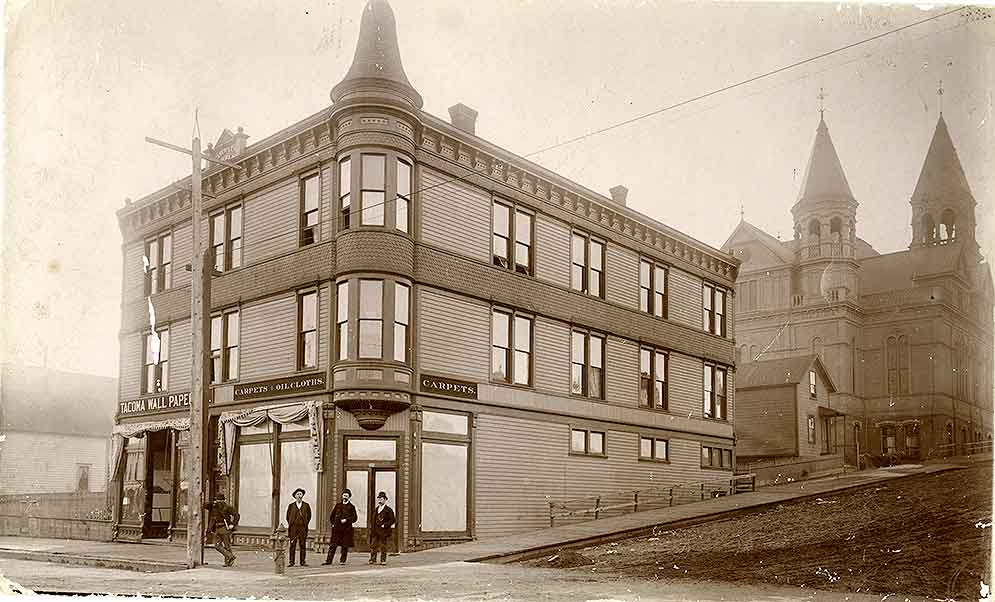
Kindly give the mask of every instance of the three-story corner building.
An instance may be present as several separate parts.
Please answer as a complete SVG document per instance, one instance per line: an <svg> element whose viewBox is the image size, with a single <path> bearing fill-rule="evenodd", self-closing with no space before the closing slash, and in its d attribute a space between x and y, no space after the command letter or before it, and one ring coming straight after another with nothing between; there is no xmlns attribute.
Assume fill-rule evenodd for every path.
<svg viewBox="0 0 995 602"><path fill-rule="evenodd" d="M294 488L303 486L315 510L312 527L319 544L328 534L327 514L343 489L350 488L359 513L357 542L364 543L366 522L377 492L386 491L399 516L396 546L403 550L548 527L548 501L732 475L734 398L733 289L739 261L626 207L624 187L606 198L474 136L475 111L460 104L451 109L451 124L422 111L422 100L402 70L392 10L384 0L371 0L364 11L354 62L344 79L331 90L332 106L246 148L244 133L228 136L220 151L245 169L212 168L204 173L204 235L216 258L212 305L211 490L225 492L243 517L236 541L262 544L280 522ZM117 422L118 539L183 536L187 515L185 470L191 366L189 265L192 254L189 193L169 187L127 206L118 213L124 240L120 404Z"/></svg>

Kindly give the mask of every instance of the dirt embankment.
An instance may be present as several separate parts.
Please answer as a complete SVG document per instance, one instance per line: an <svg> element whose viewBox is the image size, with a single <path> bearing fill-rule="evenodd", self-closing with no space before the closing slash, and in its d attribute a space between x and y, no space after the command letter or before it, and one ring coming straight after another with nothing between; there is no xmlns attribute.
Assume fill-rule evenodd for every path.
<svg viewBox="0 0 995 602"><path fill-rule="evenodd" d="M654 579L689 579L804 586L833 591L912 594L939 598L978 599L981 580L989 583L992 522L992 465L978 465L967 469L898 480L865 489L785 505L741 517L589 548L572 555L549 556L526 563L532 566L621 575Z"/></svg>

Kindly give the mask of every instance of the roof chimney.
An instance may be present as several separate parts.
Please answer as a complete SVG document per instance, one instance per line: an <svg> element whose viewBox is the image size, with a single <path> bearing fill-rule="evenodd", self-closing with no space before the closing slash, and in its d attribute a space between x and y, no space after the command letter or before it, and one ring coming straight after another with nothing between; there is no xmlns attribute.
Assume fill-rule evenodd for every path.
<svg viewBox="0 0 995 602"><path fill-rule="evenodd" d="M610 188L610 193L613 201L618 204L626 207L626 202L628 190L625 186L620 185Z"/></svg>
<svg viewBox="0 0 995 602"><path fill-rule="evenodd" d="M450 114L452 125L458 129L471 134L475 135L475 122L479 112L461 103L452 106L448 109Z"/></svg>

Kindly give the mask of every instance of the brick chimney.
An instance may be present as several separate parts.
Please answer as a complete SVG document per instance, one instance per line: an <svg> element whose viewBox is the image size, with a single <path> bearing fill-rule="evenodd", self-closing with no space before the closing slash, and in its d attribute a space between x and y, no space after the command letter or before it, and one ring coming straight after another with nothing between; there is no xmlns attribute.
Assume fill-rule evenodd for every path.
<svg viewBox="0 0 995 602"><path fill-rule="evenodd" d="M625 186L619 185L610 189L610 193L613 201L618 204L626 207L628 189Z"/></svg>
<svg viewBox="0 0 995 602"><path fill-rule="evenodd" d="M452 106L448 109L451 117L451 122L454 127L470 134L475 134L475 122L479 112L461 103Z"/></svg>

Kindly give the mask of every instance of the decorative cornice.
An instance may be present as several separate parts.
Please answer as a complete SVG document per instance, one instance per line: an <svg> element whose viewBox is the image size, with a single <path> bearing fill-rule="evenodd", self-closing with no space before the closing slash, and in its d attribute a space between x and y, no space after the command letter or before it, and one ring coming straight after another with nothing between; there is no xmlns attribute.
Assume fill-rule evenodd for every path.
<svg viewBox="0 0 995 602"><path fill-rule="evenodd" d="M514 188L545 203L549 203L584 220L591 221L641 244L650 246L678 262L692 266L729 281L736 281L739 261L692 239L682 240L683 235L675 235L662 229L650 219L633 211L611 206L612 200L603 199L577 185L570 186L567 180L551 174L547 177L541 168L525 165L526 161L510 153L483 149L483 144L472 144L461 139L457 133L449 134L440 127L424 124L420 145L421 149L469 169L491 180ZM639 215L641 220L628 213Z"/></svg>

